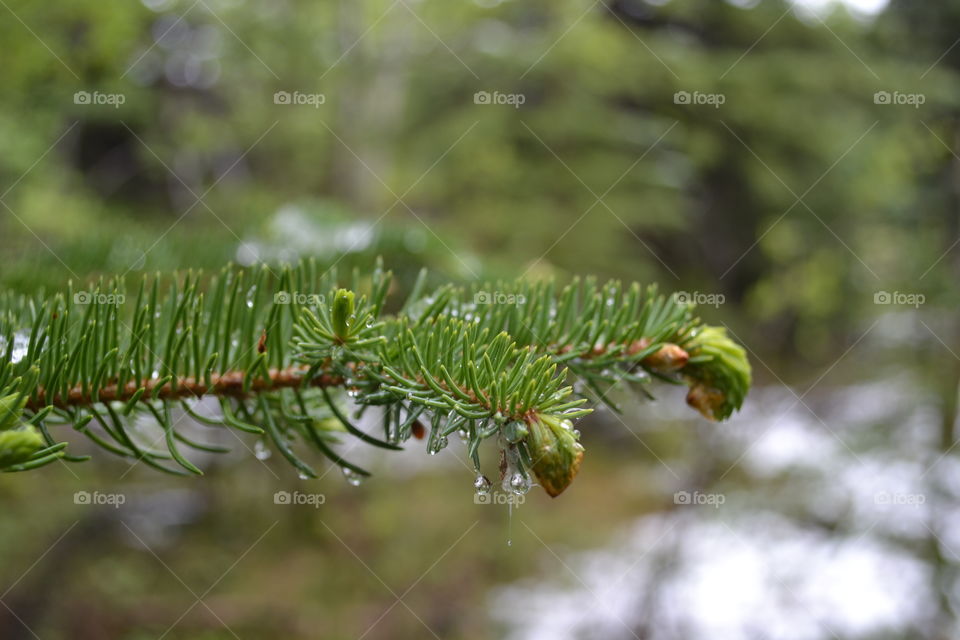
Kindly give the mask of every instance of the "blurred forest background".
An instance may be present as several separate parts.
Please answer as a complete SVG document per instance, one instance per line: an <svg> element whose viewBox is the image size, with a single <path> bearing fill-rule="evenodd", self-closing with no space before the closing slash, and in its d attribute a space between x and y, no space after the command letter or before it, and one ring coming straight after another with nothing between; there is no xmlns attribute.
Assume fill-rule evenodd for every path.
<svg viewBox="0 0 960 640"><path fill-rule="evenodd" d="M960 636L960 468L955 451L960 342L957 277L960 273L960 2L791 2L779 0L355 0L347 2L159 0L124 3L0 0L0 286L26 291L58 289L102 275L286 261L302 256L365 269L380 254L408 286L420 266L430 267L435 282L490 277L595 275L651 282L698 297L706 320L725 324L750 350L757 384L744 412L723 426L704 424L673 389L655 389L656 404L625 396L623 416L600 410L580 425L588 454L580 478L561 499L531 494L509 523L506 508L477 505L454 446L440 455L363 453L377 474L357 489L334 473L308 484L282 463L248 454L206 460L203 480L173 480L102 454L94 462L4 478L0 488L0 638L603 638L946 639ZM324 493L318 509L273 504L277 489ZM122 493L121 508L74 504L74 491ZM722 506L676 504L678 490L724 497Z"/></svg>

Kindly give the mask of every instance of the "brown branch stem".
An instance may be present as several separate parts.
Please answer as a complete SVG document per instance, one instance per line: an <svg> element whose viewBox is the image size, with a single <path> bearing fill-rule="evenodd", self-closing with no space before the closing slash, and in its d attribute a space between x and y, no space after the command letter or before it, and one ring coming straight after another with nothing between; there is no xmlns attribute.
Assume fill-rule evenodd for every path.
<svg viewBox="0 0 960 640"><path fill-rule="evenodd" d="M300 387L309 367L297 366L283 369L270 369L268 377L258 377L251 381L248 392L244 390L244 371L232 371L211 374L209 382L191 377L177 378L159 386L161 379L149 379L141 382L131 381L121 387L117 384L106 385L100 389L96 401L81 387L72 387L65 398L59 393L47 400L45 389L40 389L28 402L25 408L36 411L49 405L64 408L88 405L94 402L129 401L140 388L145 388L142 399L165 399L198 398L210 394L221 396L243 397L249 393L267 392L279 389ZM311 386L336 386L343 383L342 377L322 374L309 381Z"/></svg>
<svg viewBox="0 0 960 640"><path fill-rule="evenodd" d="M88 405L97 402L125 402L131 399L140 388L145 388L142 400L198 398L208 395L242 397L250 393L262 393L284 388L300 387L309 368L304 365L278 369L270 369L268 377L258 377L252 380L248 390L244 390L245 371L231 371L211 374L209 382L191 377L176 378L159 386L161 379L152 378L142 381L130 381L121 387L116 384L106 385L101 388L96 399L92 398L89 391L80 386L71 387L65 398L60 392L48 399L45 389L39 389L27 403L25 409L37 411L49 405L63 409ZM686 363L687 353L675 345L667 344L660 350L644 359L644 364L666 372L678 370ZM310 380L310 386L327 387L342 385L344 381L342 377L322 374ZM649 346L649 339L634 341L626 352L633 355ZM596 357L615 347L612 343L607 347L599 346L586 355ZM559 354L569 352L571 345L558 350ZM465 392L473 397L473 391L464 387Z"/></svg>

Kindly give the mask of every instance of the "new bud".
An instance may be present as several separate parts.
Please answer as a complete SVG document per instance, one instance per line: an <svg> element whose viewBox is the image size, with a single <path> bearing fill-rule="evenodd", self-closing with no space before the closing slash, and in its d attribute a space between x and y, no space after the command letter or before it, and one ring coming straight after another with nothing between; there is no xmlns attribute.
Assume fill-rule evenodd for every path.
<svg viewBox="0 0 960 640"><path fill-rule="evenodd" d="M19 425L21 417L27 398L16 393L0 397L0 431L11 429Z"/></svg>
<svg viewBox="0 0 960 640"><path fill-rule="evenodd" d="M724 393L714 388L701 384L694 384L690 388L686 398L687 404L698 411L706 418L710 420L716 420L719 415L722 415L726 400Z"/></svg>
<svg viewBox="0 0 960 640"><path fill-rule="evenodd" d="M344 289L339 289L335 296L331 311L333 328L336 336L342 340L346 340L349 336L350 332L350 327L353 323L355 319L354 312L355 307L354 302L355 294L351 291Z"/></svg>
<svg viewBox="0 0 960 640"><path fill-rule="evenodd" d="M0 469L27 461L34 453L44 447L44 440L33 426L27 428L0 432Z"/></svg>
<svg viewBox="0 0 960 640"><path fill-rule="evenodd" d="M654 353L643 359L643 364L657 372L663 374L667 374L675 372L681 369L686 365L690 355L682 348L675 344L667 343Z"/></svg>

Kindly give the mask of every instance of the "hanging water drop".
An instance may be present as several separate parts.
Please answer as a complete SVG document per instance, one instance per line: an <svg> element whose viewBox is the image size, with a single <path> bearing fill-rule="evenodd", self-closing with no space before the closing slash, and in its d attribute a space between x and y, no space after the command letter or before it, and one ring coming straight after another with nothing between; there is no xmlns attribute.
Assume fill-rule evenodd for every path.
<svg viewBox="0 0 960 640"><path fill-rule="evenodd" d="M343 466L342 471L344 476L348 483L352 486L359 486L363 480L362 476L351 469Z"/></svg>
<svg viewBox="0 0 960 640"><path fill-rule="evenodd" d="M430 456L435 455L444 448L448 445L448 438L445 436L438 436L435 440L430 446L428 452Z"/></svg>
<svg viewBox="0 0 960 640"><path fill-rule="evenodd" d="M485 475L479 474L476 478L473 484L477 495L480 496L485 496L489 494L492 486L490 480Z"/></svg>
<svg viewBox="0 0 960 640"><path fill-rule="evenodd" d="M272 453L262 440L256 440L254 447L254 452L257 459L262 461L270 458Z"/></svg>
<svg viewBox="0 0 960 640"><path fill-rule="evenodd" d="M303 480L307 480L311 477L302 471L298 473L298 475L299 479Z"/></svg>
<svg viewBox="0 0 960 640"><path fill-rule="evenodd" d="M529 476L524 473L516 472L510 477L509 484L510 490L517 495L525 495L530 490L531 482Z"/></svg>

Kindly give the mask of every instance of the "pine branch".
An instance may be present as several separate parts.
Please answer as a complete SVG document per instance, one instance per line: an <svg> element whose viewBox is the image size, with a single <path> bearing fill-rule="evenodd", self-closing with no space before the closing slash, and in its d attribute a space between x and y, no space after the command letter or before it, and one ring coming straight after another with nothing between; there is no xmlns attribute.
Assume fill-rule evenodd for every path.
<svg viewBox="0 0 960 640"><path fill-rule="evenodd" d="M28 401L25 408L34 412L49 406L61 409L83 406L96 403L119 402L124 403L136 397L145 401L156 399L167 401L181 399L199 399L206 395L225 396L243 398L252 394L289 388L299 388L305 384L318 387L331 387L343 385L343 378L326 375L314 377L305 382L304 378L309 368L302 365L282 369L270 368L265 376L252 379L249 389L245 389L244 371L229 371L222 374L213 372L208 381L187 377L170 380L149 379L128 382L122 387L116 384L108 384L100 388L96 399L81 386L72 387L65 397L58 394L48 400L45 389L40 388Z"/></svg>
<svg viewBox="0 0 960 640"><path fill-rule="evenodd" d="M500 451L503 489L521 494L530 488L533 475L550 495L559 495L577 474L584 452L572 422L591 411L584 406L591 399L615 406L608 394L614 386L628 384L644 389L654 379L690 386L687 401L709 419L725 419L742 404L751 379L744 351L720 329L703 325L689 306L635 285L578 280L558 291L553 283L501 282L469 287L444 286L425 295L426 274L422 273L405 303L394 314L383 311L392 277L378 263L369 277L323 273L313 261L273 272L267 265L247 272L228 267L211 279L195 273L142 279L130 298L124 280L101 281L89 290L32 298L0 294L0 470L25 471L59 460L80 461L52 436L51 427L69 425L106 450L173 474L201 474L181 449L220 450L188 438L174 416L181 413L202 424L256 434L273 445L305 478L317 475L297 451L309 446L341 467L352 482L369 473L341 457L334 449L340 435L349 434L377 447L397 449L411 438L424 437L428 422L427 450L435 454L459 431L477 470L477 491L490 491L490 481L480 474L480 443L495 438ZM353 426L349 404L361 414L374 406L383 419L382 438ZM196 404L203 398L215 398L221 407L217 416L201 415ZM144 431L143 422L154 424L156 439Z"/></svg>

